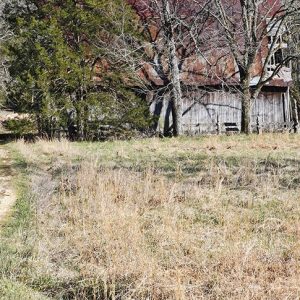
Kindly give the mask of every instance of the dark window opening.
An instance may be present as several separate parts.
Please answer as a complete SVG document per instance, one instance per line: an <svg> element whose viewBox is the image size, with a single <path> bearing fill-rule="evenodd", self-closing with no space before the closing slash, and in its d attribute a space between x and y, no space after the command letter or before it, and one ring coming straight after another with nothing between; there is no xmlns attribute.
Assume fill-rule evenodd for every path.
<svg viewBox="0 0 300 300"><path fill-rule="evenodd" d="M272 56L271 59L271 65L274 65L274 56Z"/></svg>
<svg viewBox="0 0 300 300"><path fill-rule="evenodd" d="M280 49L276 51L274 55L275 59L275 64L278 65L276 64L281 64L283 61L283 53L282 49Z"/></svg>

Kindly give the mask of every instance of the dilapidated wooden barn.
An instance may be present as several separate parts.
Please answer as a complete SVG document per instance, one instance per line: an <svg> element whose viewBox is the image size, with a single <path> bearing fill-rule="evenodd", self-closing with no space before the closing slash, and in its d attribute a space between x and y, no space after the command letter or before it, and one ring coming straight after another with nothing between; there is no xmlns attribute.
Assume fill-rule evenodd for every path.
<svg viewBox="0 0 300 300"><path fill-rule="evenodd" d="M141 72L141 76L149 87L151 91L148 100L151 105L151 112L159 119L154 129L165 134L172 131L172 113L178 119L176 113L180 110L181 115L181 99L183 106L183 131L188 134L196 134L235 131L241 131L242 107L242 91L246 84L248 89L244 94L252 94L249 98L251 115L250 119L251 131L274 131L285 130L292 127L292 112L290 100L290 88L292 84L292 74L289 61L285 61L288 48L288 35L285 26L280 26L275 20L281 16L281 0L273 0L261 1L256 8L256 16L259 20L259 24L252 33L259 41L259 46L252 47L254 57L250 60L242 53L248 53L249 41L247 45L249 32L241 30L243 26L242 18L244 12L239 1L229 0L222 0L218 2L233 24L230 38L223 37L226 32L218 20L209 16L205 20L203 30L195 31L201 42L197 44L189 31L186 33L182 28L174 30L172 43L176 49L174 61L168 63L168 56L165 52L166 45L170 45L171 41L165 41L161 25L163 21L156 21L161 17L158 12L152 9L151 1L128 0L135 7L144 23L151 42L147 47L149 57ZM197 11L194 2L182 1L175 1L177 5L172 12L179 21L184 16L190 16ZM175 98L170 91L175 83L171 81L176 77L177 83L177 90L182 89ZM176 60L176 56L178 68L175 75L168 72ZM251 61L251 67L240 62ZM232 42L234 38L235 45L231 47L228 39ZM249 115L247 101L247 125ZM248 77L245 81L243 76L246 72ZM199 2L209 4L208 0ZM245 101L243 101L245 115Z"/></svg>
<svg viewBox="0 0 300 300"><path fill-rule="evenodd" d="M232 131L239 131L241 122L241 102L239 93L231 91L219 90L212 91L199 88L193 91L188 91L183 100L184 111L183 116L184 133L191 135ZM291 108L289 91L289 87L266 87L257 99L252 104L252 112L251 116L252 130L257 131L259 126L261 130L270 132L284 130L292 127ZM161 110L157 130L161 132L166 132L168 127L172 125L171 106L167 98L160 101L152 103L151 110L155 115L155 111Z"/></svg>

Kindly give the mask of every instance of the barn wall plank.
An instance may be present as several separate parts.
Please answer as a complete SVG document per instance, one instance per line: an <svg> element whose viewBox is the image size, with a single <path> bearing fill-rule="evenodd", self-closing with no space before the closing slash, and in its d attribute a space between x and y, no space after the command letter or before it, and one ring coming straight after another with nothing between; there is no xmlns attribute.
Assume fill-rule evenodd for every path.
<svg viewBox="0 0 300 300"><path fill-rule="evenodd" d="M209 92L200 90L198 91L193 91L186 94L183 100L183 109L188 112L183 117L184 131L189 134L216 133L217 125L217 119L223 125L225 122L236 123L240 129L241 117L241 102L238 93L232 93L221 91ZM282 92L274 92L270 93L264 92L259 95L252 105L251 120L251 125L254 130L256 130L256 122L258 118L263 130L273 131L283 127L284 125L284 114L285 114L287 122L290 122L290 106L288 94L286 92L284 101ZM166 98L163 102L163 107L159 125L159 131L163 130L168 104L168 99ZM153 111L153 104L149 110ZM171 125L172 122L170 116L169 121Z"/></svg>

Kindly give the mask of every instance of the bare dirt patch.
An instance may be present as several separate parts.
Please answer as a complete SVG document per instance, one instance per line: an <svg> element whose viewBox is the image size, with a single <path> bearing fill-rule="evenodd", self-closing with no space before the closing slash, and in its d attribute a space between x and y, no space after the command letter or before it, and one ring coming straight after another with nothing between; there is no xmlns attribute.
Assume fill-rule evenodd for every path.
<svg viewBox="0 0 300 300"><path fill-rule="evenodd" d="M13 170L11 166L11 161L8 154L7 150L6 150L0 146L0 225L4 220L11 210L15 202L16 198L16 196L12 186L12 182Z"/></svg>

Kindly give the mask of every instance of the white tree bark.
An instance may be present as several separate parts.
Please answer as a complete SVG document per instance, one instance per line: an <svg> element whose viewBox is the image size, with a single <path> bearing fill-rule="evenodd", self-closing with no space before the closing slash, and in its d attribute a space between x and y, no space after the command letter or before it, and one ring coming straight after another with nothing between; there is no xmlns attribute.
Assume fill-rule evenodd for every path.
<svg viewBox="0 0 300 300"><path fill-rule="evenodd" d="M176 45L174 37L174 32L172 15L170 9L170 5L169 0L162 0L163 10L162 16L163 24L163 28L165 39L165 43L167 47L168 51L168 59L169 73L171 85L171 89L170 93L171 99L170 99L172 106L173 130L174 136L178 136L182 135L183 131L182 120L183 109L182 98L182 92L180 78L180 71L178 66L179 64L176 51Z"/></svg>

